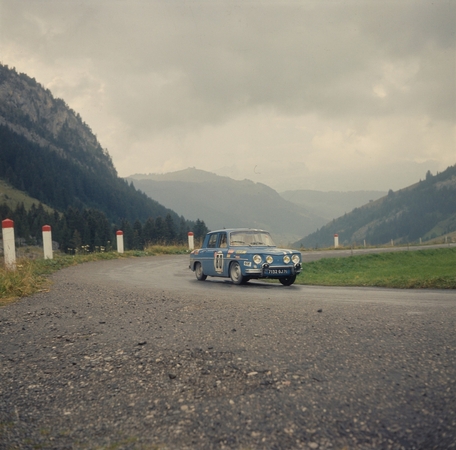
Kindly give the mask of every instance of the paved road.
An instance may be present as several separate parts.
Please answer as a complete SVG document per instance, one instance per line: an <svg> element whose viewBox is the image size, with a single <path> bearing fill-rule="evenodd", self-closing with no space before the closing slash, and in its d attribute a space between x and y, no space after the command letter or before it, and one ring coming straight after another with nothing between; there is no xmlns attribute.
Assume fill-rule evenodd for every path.
<svg viewBox="0 0 456 450"><path fill-rule="evenodd" d="M53 288L0 310L0 448L210 448L401 449L456 448L456 333L456 294L452 291L417 291L362 288L290 287L259 282L237 287L224 280L197 281L187 267L187 256L166 256L90 263L55 273Z"/></svg>

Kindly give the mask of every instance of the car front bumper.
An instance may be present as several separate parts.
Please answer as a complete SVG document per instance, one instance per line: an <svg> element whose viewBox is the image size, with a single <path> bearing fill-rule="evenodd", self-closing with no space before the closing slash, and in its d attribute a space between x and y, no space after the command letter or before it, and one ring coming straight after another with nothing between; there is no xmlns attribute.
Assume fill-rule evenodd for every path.
<svg viewBox="0 0 456 450"><path fill-rule="evenodd" d="M297 264L290 266L271 266L267 264L263 264L261 268L249 269L245 269L246 276L256 276L260 278L274 278L294 276L300 273L302 268L301 264Z"/></svg>

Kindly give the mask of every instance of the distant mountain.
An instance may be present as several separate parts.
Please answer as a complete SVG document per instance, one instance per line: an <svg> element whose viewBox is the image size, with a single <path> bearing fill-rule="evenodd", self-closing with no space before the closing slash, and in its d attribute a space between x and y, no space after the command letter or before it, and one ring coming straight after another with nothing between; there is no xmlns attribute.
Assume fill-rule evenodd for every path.
<svg viewBox="0 0 456 450"><path fill-rule="evenodd" d="M388 244L392 239L396 243L408 243L430 240L456 231L456 165L448 167L444 172L434 175L428 171L425 179L411 186L396 192L390 190L387 195L360 208L355 208L352 212L332 221L317 231L294 243L298 247L317 247L333 246L333 235L338 233L340 244L362 244L365 240L368 245Z"/></svg>
<svg viewBox="0 0 456 450"><path fill-rule="evenodd" d="M308 210L330 221L352 211L354 208L362 206L370 202L378 199L387 194L387 192L375 191L356 191L344 192L332 191L326 192L310 190L289 190L279 193L283 198L291 202L304 207Z"/></svg>
<svg viewBox="0 0 456 450"><path fill-rule="evenodd" d="M194 182L198 183L207 182L220 182L220 180L233 180L228 177L220 176L214 173L194 168L190 168L178 171L162 174L135 174L128 177L134 180L144 180L165 181Z"/></svg>
<svg viewBox="0 0 456 450"><path fill-rule="evenodd" d="M248 180L239 181L194 168L161 175L157 174L136 174L127 178L135 187L173 209L180 211L188 218L204 217L206 225L211 229L217 229L227 227L248 227L263 228L271 231L278 241L285 243L295 240L298 236L312 231L326 223L325 219L308 211L303 207L287 201L274 190L266 185Z"/></svg>
<svg viewBox="0 0 456 450"><path fill-rule="evenodd" d="M0 64L0 179L8 184L0 184L0 220L7 216L18 221L18 230L26 241L37 239L43 221L56 226L56 238L64 249L73 248L75 252L84 244L92 248L104 246L113 240L112 231L113 225L120 226L126 230L129 244L125 247L141 249L147 242L180 242L190 228L201 234L207 229L202 221L192 222L144 194L118 176L107 150L103 149L88 125L84 123L79 115L68 107L63 100L55 98L34 79ZM12 196L8 193L11 187L23 193ZM29 197L34 198L39 203L32 207ZM15 198L23 199L14 204Z"/></svg>

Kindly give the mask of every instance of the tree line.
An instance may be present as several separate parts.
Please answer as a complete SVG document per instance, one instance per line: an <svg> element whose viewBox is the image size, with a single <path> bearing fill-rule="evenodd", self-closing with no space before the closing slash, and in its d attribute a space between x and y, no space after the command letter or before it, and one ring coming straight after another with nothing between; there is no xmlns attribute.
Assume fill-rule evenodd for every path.
<svg viewBox="0 0 456 450"><path fill-rule="evenodd" d="M89 208L100 210L113 222L117 222L125 217L131 222L138 219L144 222L149 217L164 217L168 214L172 215L174 221L179 221L179 215L155 201L136 189L133 185L114 175L106 168L102 170L103 164L96 165L93 159L88 158L76 160L45 147L29 141L23 136L16 134L7 127L0 125L0 140L2 147L0 154L0 176L17 189L24 191L44 204L61 211L70 206L80 209Z"/></svg>
<svg viewBox="0 0 456 450"><path fill-rule="evenodd" d="M456 165L448 167L444 172L433 175L428 171L425 179L410 187L396 192L390 189L387 196L359 208L355 208L352 212L334 220L320 229L301 240L297 244L308 247L332 245L334 233L339 234L340 243L346 244L356 242L356 236L363 235L367 243L373 245L383 245L393 240L403 242L415 242L422 238L431 238L454 231L456 224Z"/></svg>
<svg viewBox="0 0 456 450"><path fill-rule="evenodd" d="M193 232L196 240L203 238L208 231L204 221L197 220L195 224L181 217L178 224L169 213L164 218L160 217L154 218L150 217L143 223L137 219L132 223L126 219L122 219L118 224L112 225L104 213L98 210L89 208L81 209L70 207L62 213L45 209L41 202L37 207L34 203L27 212L23 203L18 204L14 210L5 203L0 205L0 218L3 222L6 218L14 220L15 236L19 243L31 245L42 245L42 225L51 225L53 241L58 243L60 249L67 253L76 253L82 251L108 251L116 248L116 230L122 230L124 234L124 245L126 250L142 250L149 245L160 244L164 245L175 244L179 245L186 244L189 230Z"/></svg>

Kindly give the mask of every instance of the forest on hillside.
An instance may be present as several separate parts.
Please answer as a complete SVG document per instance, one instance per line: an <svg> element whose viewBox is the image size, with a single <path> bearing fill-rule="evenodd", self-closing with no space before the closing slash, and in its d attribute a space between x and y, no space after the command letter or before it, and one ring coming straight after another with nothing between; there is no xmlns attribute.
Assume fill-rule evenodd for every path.
<svg viewBox="0 0 456 450"><path fill-rule="evenodd" d="M53 232L53 239L63 251L75 253L83 247L90 252L102 248L110 248L115 240L115 231L121 229L124 233L125 249L142 249L149 244L185 243L188 231L193 231L197 238L208 231L203 221L189 221L151 199L120 178L113 177L110 173L93 173L89 171L49 149L45 149L21 136L0 125L0 140L2 147L0 154L0 177L17 189L26 192L43 203L55 209L54 213L47 212L41 204L34 206L27 211L22 203L12 210L7 204L0 205L0 220L11 219L15 222L16 236L22 243L35 244L41 242L41 226L51 225Z"/></svg>
<svg viewBox="0 0 456 450"><path fill-rule="evenodd" d="M332 246L334 234L338 234L340 243L347 244L362 243L364 239L369 245L381 245L393 241L405 243L411 243L436 237L456 230L456 165L448 167L444 172L433 175L428 171L425 178L416 184L396 192L390 190L387 196L359 208L355 208L352 212L334 220L320 229L299 241L294 245L306 247Z"/></svg>
<svg viewBox="0 0 456 450"><path fill-rule="evenodd" d="M23 204L0 204L0 219L10 218L16 222L16 235L22 242L33 243L41 240L41 227L46 224L52 227L54 239L64 251L77 251L82 247L92 250L102 247L108 247L113 241L117 229L123 229L126 248L140 249L149 243L180 243L186 240L188 231L204 235L207 229L203 221L190 221L152 199L118 176L108 152L102 148L89 126L61 99L56 98L34 79L0 63L0 179L38 201L32 208L25 208Z"/></svg>
<svg viewBox="0 0 456 450"><path fill-rule="evenodd" d="M53 97L52 93L41 85L34 79L23 73L19 73L13 68L0 64L0 84L3 88L0 97L0 114L7 123L27 131L28 138L34 141L44 141L55 150L64 149L66 159L77 161L97 173L116 174L111 158L107 150L103 149L90 128L82 119L78 113L74 111L61 99Z"/></svg>
<svg viewBox="0 0 456 450"><path fill-rule="evenodd" d="M170 244L185 245L187 241L188 232L193 230L196 240L203 238L208 231L204 223L198 220L192 228L183 217L176 223L170 214L154 219L150 217L143 223L136 219L133 224L124 218L116 225L111 225L105 214L95 209L81 209L70 207L63 213L46 211L42 204L34 205L27 211L22 203L13 210L5 204L0 204L0 220L10 219L14 221L15 236L18 243L24 245L42 245L42 225L50 225L52 229L52 239L59 244L59 249L67 253L106 251L115 249L116 235L117 230L123 230L125 250L142 250L149 245L166 245Z"/></svg>
<svg viewBox="0 0 456 450"><path fill-rule="evenodd" d="M0 126L0 140L2 147L0 154L0 176L16 188L26 192L31 196L56 209L62 211L71 206L79 209L90 208L97 209L104 212L110 221L116 222L124 218L132 222L137 219L144 221L151 217L165 216L170 213L174 220L179 220L178 215L148 197L120 178L101 172L95 172L75 163L54 151L29 141L24 137L13 132L6 126Z"/></svg>

